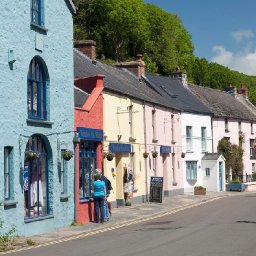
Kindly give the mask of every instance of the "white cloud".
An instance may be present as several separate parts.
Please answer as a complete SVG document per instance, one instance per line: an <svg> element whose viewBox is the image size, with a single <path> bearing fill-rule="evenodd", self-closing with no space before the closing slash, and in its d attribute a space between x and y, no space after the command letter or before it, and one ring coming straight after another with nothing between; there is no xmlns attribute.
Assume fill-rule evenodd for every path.
<svg viewBox="0 0 256 256"><path fill-rule="evenodd" d="M232 37L238 42L242 41L244 39L252 39L256 36L255 35L252 30L248 29L241 29L239 30L231 33Z"/></svg>
<svg viewBox="0 0 256 256"><path fill-rule="evenodd" d="M229 51L222 46L215 46L214 45L213 50L215 52L215 56L210 60L212 61L227 67L231 69L231 70L235 70L248 75L252 75L256 76L256 48L250 51L247 50L243 52L234 53L230 51Z"/></svg>

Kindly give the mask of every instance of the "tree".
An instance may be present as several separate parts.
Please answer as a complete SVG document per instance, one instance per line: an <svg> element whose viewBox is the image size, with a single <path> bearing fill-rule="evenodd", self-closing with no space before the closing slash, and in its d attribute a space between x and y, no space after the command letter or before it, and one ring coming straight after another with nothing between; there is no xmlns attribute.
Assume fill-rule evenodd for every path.
<svg viewBox="0 0 256 256"><path fill-rule="evenodd" d="M80 10L78 16L75 16L75 39L84 39L89 37L97 42L97 47L99 55L104 54L108 58L114 58L116 61L128 58L131 51L134 57L139 52L144 51L146 45L148 41L148 23L146 17L145 5L143 0L103 0L105 1L97 0L78 0L76 4ZM81 34L81 30L86 31Z"/></svg>
<svg viewBox="0 0 256 256"><path fill-rule="evenodd" d="M219 141L218 146L218 152L222 154L226 160L226 174L229 174L231 169L232 171L232 177L237 179L239 175L243 174L243 167L244 169L243 162L243 152L244 152L242 148L243 143L243 139L242 138L240 139L239 137L239 145L233 144L226 138L223 138Z"/></svg>

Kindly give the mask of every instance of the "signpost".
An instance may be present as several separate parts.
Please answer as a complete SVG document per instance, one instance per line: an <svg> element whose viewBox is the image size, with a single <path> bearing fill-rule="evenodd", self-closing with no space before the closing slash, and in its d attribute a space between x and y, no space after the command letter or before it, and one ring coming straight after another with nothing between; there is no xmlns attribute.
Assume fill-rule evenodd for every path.
<svg viewBox="0 0 256 256"><path fill-rule="evenodd" d="M162 203L163 184L163 177L151 177L150 184L150 197L149 201L152 202Z"/></svg>

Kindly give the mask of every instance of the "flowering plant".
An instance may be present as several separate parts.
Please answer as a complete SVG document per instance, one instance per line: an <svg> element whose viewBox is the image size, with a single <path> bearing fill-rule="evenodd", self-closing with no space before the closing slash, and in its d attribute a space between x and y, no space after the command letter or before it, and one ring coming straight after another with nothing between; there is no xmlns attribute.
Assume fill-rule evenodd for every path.
<svg viewBox="0 0 256 256"><path fill-rule="evenodd" d="M25 156L26 160L31 161L36 160L34 159L38 158L39 154L38 153L31 150L29 150L25 152Z"/></svg>
<svg viewBox="0 0 256 256"><path fill-rule="evenodd" d="M152 157L155 158L158 156L158 152L156 151L152 151Z"/></svg>
<svg viewBox="0 0 256 256"><path fill-rule="evenodd" d="M71 150L66 150L68 149L62 151L62 155L64 160L69 161L73 156L73 151Z"/></svg>

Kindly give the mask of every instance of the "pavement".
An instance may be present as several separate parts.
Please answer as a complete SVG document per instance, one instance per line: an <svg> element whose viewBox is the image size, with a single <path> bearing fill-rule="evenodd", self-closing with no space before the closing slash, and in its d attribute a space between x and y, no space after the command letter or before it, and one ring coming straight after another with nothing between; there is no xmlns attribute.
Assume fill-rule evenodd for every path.
<svg viewBox="0 0 256 256"><path fill-rule="evenodd" d="M209 192L205 195L195 195L191 193L187 193L183 195L179 195L167 197L164 197L162 203L149 203L135 204L131 206L124 206L116 208L112 208L112 215L109 221L102 224L96 223L89 223L82 225L75 225L40 235L33 236L33 238L27 237L23 237L19 238L14 249L14 251L26 250L35 247L40 247L63 242L79 238L90 236L112 230L161 217L161 216L170 215L193 207L197 207L203 204L226 197L243 195L239 192L227 192ZM250 194L256 192L241 192L243 193Z"/></svg>

